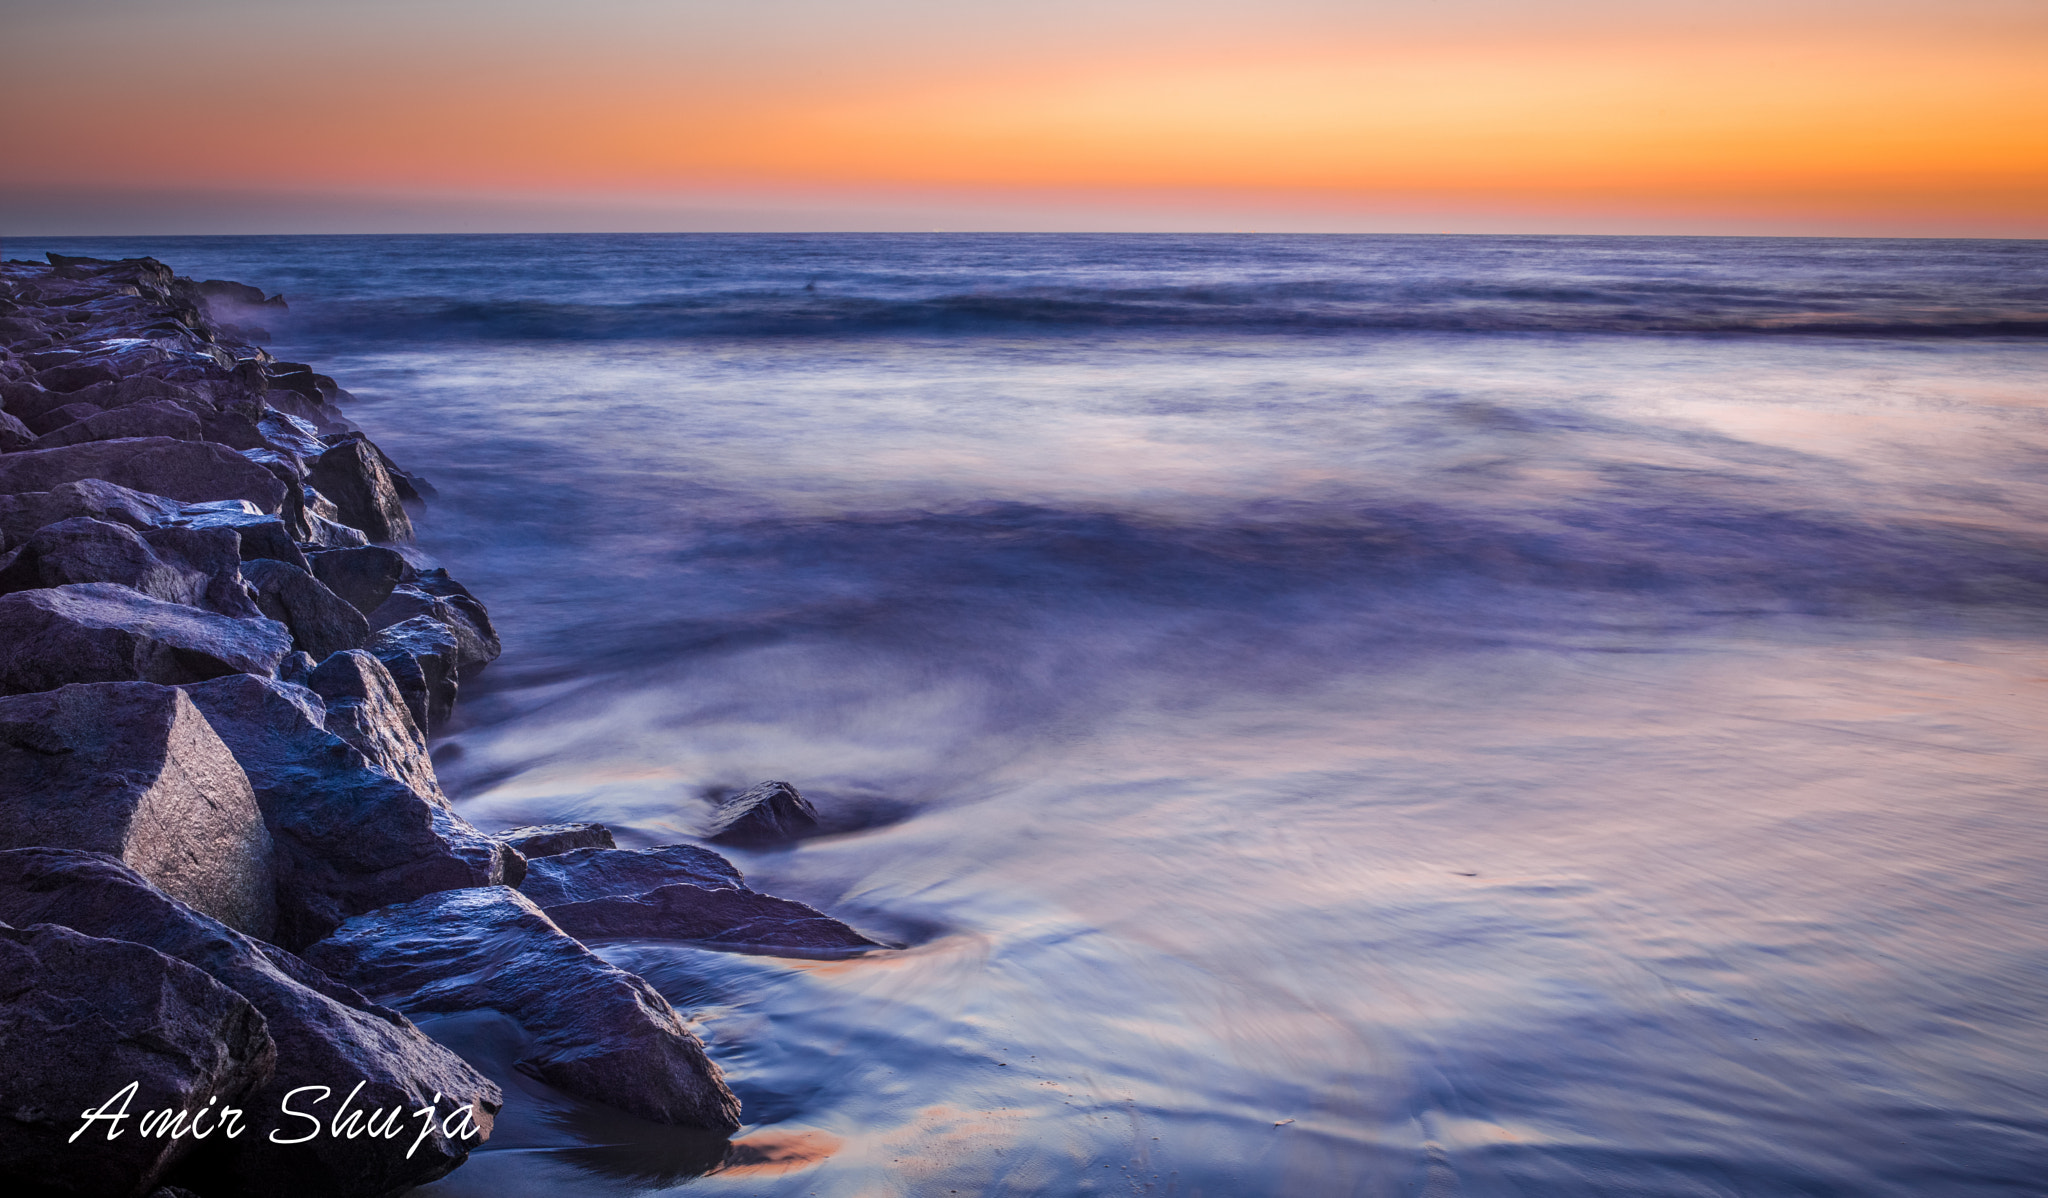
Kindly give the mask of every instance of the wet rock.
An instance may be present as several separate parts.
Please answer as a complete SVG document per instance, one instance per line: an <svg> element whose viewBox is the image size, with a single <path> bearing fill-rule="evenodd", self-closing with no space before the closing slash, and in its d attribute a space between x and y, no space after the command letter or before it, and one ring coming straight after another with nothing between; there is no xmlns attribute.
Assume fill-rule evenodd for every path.
<svg viewBox="0 0 2048 1198"><path fill-rule="evenodd" d="M91 583L17 592L0 598L0 695L51 690L73 682L142 681L176 685L243 671L271 675L290 648L289 630L271 621L236 619L184 605L161 602L117 583Z"/></svg>
<svg viewBox="0 0 2048 1198"><path fill-rule="evenodd" d="M413 619L427 618L446 627L455 636L457 649L454 663L459 677L467 677L497 658L503 649L483 605L446 577L445 571L422 571L414 582L399 584L369 617L372 630L390 628ZM445 595L429 588L447 589Z"/></svg>
<svg viewBox="0 0 2048 1198"><path fill-rule="evenodd" d="M331 550L310 555L310 569L314 576L360 611L367 617L389 598L393 590L411 571L403 556L395 550L380 545Z"/></svg>
<svg viewBox="0 0 2048 1198"><path fill-rule="evenodd" d="M81 362L49 367L36 373L35 380L46 389L56 392L73 392L96 383L118 381L121 374L109 365L99 362Z"/></svg>
<svg viewBox="0 0 2048 1198"><path fill-rule="evenodd" d="M278 680L300 686L305 686L307 680L318 663L308 654L300 649L291 653L280 665L277 675Z"/></svg>
<svg viewBox="0 0 2048 1198"><path fill-rule="evenodd" d="M54 434L64 428L102 413L104 409L85 401L74 401L46 409L24 418L24 425L40 437Z"/></svg>
<svg viewBox="0 0 2048 1198"><path fill-rule="evenodd" d="M805 904L750 891L730 862L708 850L685 844L647 850L584 849L531 859L521 891L549 914L563 930L582 938L630 937L686 940L735 950L845 956L882 946Z"/></svg>
<svg viewBox="0 0 2048 1198"><path fill-rule="evenodd" d="M408 784L421 795L445 801L426 747L424 734L413 719L385 664L365 650L350 650L329 656L309 675L306 685L325 701L326 729L354 746L376 768Z"/></svg>
<svg viewBox="0 0 2048 1198"><path fill-rule="evenodd" d="M101 412L70 423L39 438L34 448L47 448L119 438L166 437L189 441L200 441L203 435L200 420L183 407L166 402L134 405Z"/></svg>
<svg viewBox="0 0 2048 1198"><path fill-rule="evenodd" d="M198 606L239 619L264 619L253 592L245 584L242 574L241 540L237 530L225 528L193 528L174 526L145 531L141 537L161 559L183 565L203 575L208 580Z"/></svg>
<svg viewBox="0 0 2048 1198"><path fill-rule="evenodd" d="M741 845L785 842L815 831L819 825L816 809L787 782L765 781L722 803L710 822L705 839L715 842Z"/></svg>
<svg viewBox="0 0 2048 1198"><path fill-rule="evenodd" d="M257 605L266 616L290 628L294 645L320 660L343 650L361 647L369 638L369 626L363 615L305 571L275 559L256 559L241 563L241 575L254 591Z"/></svg>
<svg viewBox="0 0 2048 1198"><path fill-rule="evenodd" d="M88 517L76 517L39 528L0 565L0 594L79 583L98 582L118 583L163 602L201 606L210 579L181 561L166 561L136 532L124 526Z"/></svg>
<svg viewBox="0 0 2048 1198"><path fill-rule="evenodd" d="M0 411L0 453L17 451L28 447L35 439L35 434L18 419L4 411Z"/></svg>
<svg viewBox="0 0 2048 1198"><path fill-rule="evenodd" d="M161 1110L202 1111L218 1099L203 1129L216 1124L221 1106L247 1107L245 1096L271 1078L277 1054L263 1018L247 1000L203 971L144 945L87 935L50 922L27 928L0 927L0 1108L0 1172L15 1193L86 1198L145 1193L201 1141L145 1136L136 1129L143 1112ZM132 1084L127 1121L86 1123L81 1114L115 1103Z"/></svg>
<svg viewBox="0 0 2048 1198"><path fill-rule="evenodd" d="M355 1198L394 1195L448 1173L477 1142L435 1132L407 1159L419 1121L407 1116L442 1095L437 1112L470 1105L484 1135L503 1101L499 1089L396 1012L377 1005L281 949L252 940L161 893L110 857L87 853L32 849L0 853L0 918L16 924L54 922L84 933L146 945L201 970L246 999L262 1015L277 1052L274 1074L250 1093L245 1106L274 1120L279 1139L302 1134L306 1123L280 1111L289 1092L305 1086L328 1088L295 1096L292 1107L330 1118L359 1080L350 1109L371 1112L399 1108L407 1130L395 1138L319 1135L299 1144L276 1144L268 1133L205 1141L169 1180L212 1198Z"/></svg>
<svg viewBox="0 0 2048 1198"><path fill-rule="evenodd" d="M664 998L642 979L607 964L568 936L517 891L497 887L445 892L357 917L308 952L309 960L350 984L413 1015L495 1009L518 1021L535 1043L517 1067L566 1092L610 1105L654 1122L701 1127L729 1134L739 1127L739 1106L716 1067Z"/></svg>
<svg viewBox="0 0 2048 1198"><path fill-rule="evenodd" d="M429 733L441 728L452 712L459 689L457 665L461 648L452 628L428 616L420 616L374 632L367 648L386 664L417 725Z"/></svg>
<svg viewBox="0 0 2048 1198"><path fill-rule="evenodd" d="M497 839L514 847L529 861L529 874L533 858L557 855L581 848L614 849L616 845L612 833L602 823L570 822L518 828L496 834Z"/></svg>
<svg viewBox="0 0 2048 1198"><path fill-rule="evenodd" d="M272 843L248 779L232 754L190 700L175 688L131 682L70 685L57 690L0 698L0 847L51 846L104 852L119 858L166 892L238 929L260 936L272 935L276 922Z"/></svg>
<svg viewBox="0 0 2048 1198"><path fill-rule="evenodd" d="M239 674L184 688L246 772L275 845L279 911L277 943L296 948L325 936L349 916L445 889L494 885L504 879L504 861L497 844L456 815L434 794L424 794L372 766L362 753L324 728L325 708L319 696L305 687Z"/></svg>
<svg viewBox="0 0 2048 1198"><path fill-rule="evenodd" d="M284 499L285 485L263 467L220 445L167 438L139 438L101 441L0 455L0 494L50 490L60 484L93 477L147 493L186 502L232 499L247 499L266 512L276 512Z"/></svg>
<svg viewBox="0 0 2048 1198"><path fill-rule="evenodd" d="M97 479L86 479L57 485L47 492L0 494L0 530L18 542L45 525L79 516L88 516L140 530L155 527L177 513L182 507L177 501L136 491Z"/></svg>
<svg viewBox="0 0 2048 1198"><path fill-rule="evenodd" d="M241 560L269 559L306 570L309 563L282 519L278 516L231 508L185 507L167 521L179 527L199 529L219 528L232 530L238 536L238 552Z"/></svg>
<svg viewBox="0 0 2048 1198"><path fill-rule="evenodd" d="M330 448L310 465L307 478L313 487L333 501L340 513L339 521L362 531L373 542L412 540L413 528L390 475L384 466L379 453L365 440L347 440Z"/></svg>

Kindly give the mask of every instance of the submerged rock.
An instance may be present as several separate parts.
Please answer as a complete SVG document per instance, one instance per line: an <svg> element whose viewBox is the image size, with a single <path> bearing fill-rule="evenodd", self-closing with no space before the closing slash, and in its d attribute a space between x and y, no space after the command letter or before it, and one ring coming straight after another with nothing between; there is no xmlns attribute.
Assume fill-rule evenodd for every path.
<svg viewBox="0 0 2048 1198"><path fill-rule="evenodd" d="M196 967L247 1000L262 1016L276 1048L275 1072L248 1095L247 1108L273 1118L279 1140L302 1135L306 1123L281 1111L288 1093L306 1086L321 1088L293 1096L293 1109L328 1119L353 1090L350 1108L368 1113L397 1109L406 1131L395 1138L318 1135L301 1143L277 1143L269 1133L205 1141L170 1179L210 1198L358 1198L396 1195L445 1174L461 1162L478 1140L443 1133L439 1124L408 1158L420 1122L410 1112L433 1104L441 1114L467 1106L484 1137L503 1099L499 1089L396 1012L374 1004L283 950L257 942L165 895L119 862L99 854L43 849L0 852L0 918L15 924L58 923L86 934L140 943Z"/></svg>
<svg viewBox="0 0 2048 1198"><path fill-rule="evenodd" d="M285 485L263 467L228 448L206 442L152 437L100 441L0 455L0 493L48 491L60 484L89 478L100 479L147 493L186 502L234 499L247 499L266 512L276 512L284 499Z"/></svg>
<svg viewBox="0 0 2048 1198"><path fill-rule="evenodd" d="M247 1107L245 1096L272 1077L277 1053L263 1018L244 997L195 967L141 944L92 936L50 922L27 928L0 927L0 1112L0 1172L15 1193L86 1198L145 1193L202 1141L139 1135L136 1126L145 1110L205 1111L215 1099L206 1127L211 1130L222 1106ZM114 1102L132 1085L128 1120L118 1124L86 1123L81 1114Z"/></svg>
<svg viewBox="0 0 2048 1198"><path fill-rule="evenodd" d="M739 1105L719 1072L667 1001L643 979L607 964L576 942L516 890L495 887L445 892L360 916L308 951L309 960L365 992L414 1016L492 1008L516 1020L533 1039L533 1050L517 1067L566 1092L613 1106L645 1119L730 1133L739 1127Z"/></svg>
<svg viewBox="0 0 2048 1198"><path fill-rule="evenodd" d="M686 940L734 950L830 955L852 954L883 947L840 922L800 902L764 895L746 888L740 872L720 855L694 845L673 845L647 850L582 849L531 859L521 890L569 933L582 938L645 937Z"/></svg>
<svg viewBox="0 0 2048 1198"><path fill-rule="evenodd" d="M505 878L502 849L448 808L437 790L428 795L377 769L356 748L325 729L325 706L315 692L275 680L240 674L185 688L247 775L275 846L279 918L276 942L295 948L318 940L353 915L442 890L500 884Z"/></svg>
<svg viewBox="0 0 2048 1198"><path fill-rule="evenodd" d="M786 781L765 781L723 802L711 820L705 838L714 842L742 845L775 843L794 839L818 829L818 818L815 808Z"/></svg>
<svg viewBox="0 0 2048 1198"><path fill-rule="evenodd" d="M177 689L139 681L64 686L59 690L0 698L0 847L55 846L113 854L166 892L234 927L267 938L276 926L272 841L248 779L233 755L198 709Z"/></svg>
<svg viewBox="0 0 2048 1198"><path fill-rule="evenodd" d="M616 849L612 833L602 823L570 822L517 828L497 834L496 838L518 850L530 863L532 858L556 855L583 848Z"/></svg>
<svg viewBox="0 0 2048 1198"><path fill-rule="evenodd" d="M319 659L366 644L370 629L363 615L304 570L276 559L261 558L241 563L241 575L250 585L263 614L291 629L294 646Z"/></svg>
<svg viewBox="0 0 2048 1198"><path fill-rule="evenodd" d="M237 619L185 605L163 602L116 583L89 583L17 592L0 598L0 695L44 691L76 682L145 681L172 685L242 672L272 674L290 648L290 633L281 625L265 619Z"/></svg>

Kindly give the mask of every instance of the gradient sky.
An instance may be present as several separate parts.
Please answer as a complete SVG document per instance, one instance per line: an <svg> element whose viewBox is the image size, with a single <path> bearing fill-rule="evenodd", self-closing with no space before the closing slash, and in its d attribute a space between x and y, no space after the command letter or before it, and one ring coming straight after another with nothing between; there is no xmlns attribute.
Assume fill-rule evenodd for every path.
<svg viewBox="0 0 2048 1198"><path fill-rule="evenodd" d="M1262 0L745 0L0 0L0 234L503 229L953 228L1547 231L2048 236L2048 4L2038 0L1554 0Z"/></svg>

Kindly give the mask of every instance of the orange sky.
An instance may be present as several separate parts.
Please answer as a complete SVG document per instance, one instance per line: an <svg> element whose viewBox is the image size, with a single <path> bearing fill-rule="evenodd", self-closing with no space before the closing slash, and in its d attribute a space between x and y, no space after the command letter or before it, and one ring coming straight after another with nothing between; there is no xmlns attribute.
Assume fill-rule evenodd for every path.
<svg viewBox="0 0 2048 1198"><path fill-rule="evenodd" d="M645 0L597 0L579 8L508 0L355 0L0 0L11 42L0 84L0 232L44 232L9 195L236 190L252 203L269 194L431 195L438 205L554 199L678 221L692 204L840 206L879 214L904 193L969 227L1014 224L1017 210L1120 212L1126 228L1152 210L1199 224L1203 211L1346 229L1399 219L1498 229L1588 228L1931 234L2048 236L2048 7L1999 3L1807 5L1563 3L1540 9L1472 0L1424 4L1124 2L979 7L914 0L765 0L751 8Z"/></svg>

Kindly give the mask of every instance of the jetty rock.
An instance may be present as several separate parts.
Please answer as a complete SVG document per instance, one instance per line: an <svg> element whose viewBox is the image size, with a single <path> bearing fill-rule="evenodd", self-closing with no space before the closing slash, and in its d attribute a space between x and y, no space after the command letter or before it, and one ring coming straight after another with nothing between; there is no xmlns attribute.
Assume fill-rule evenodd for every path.
<svg viewBox="0 0 2048 1198"><path fill-rule="evenodd" d="M616 849L614 837L606 825L590 822L568 822L517 828L495 834L496 839L517 849L531 863L532 858L556 855L583 848Z"/></svg>
<svg viewBox="0 0 2048 1198"><path fill-rule="evenodd" d="M414 721L388 669L379 658L364 650L350 650L332 654L309 673L305 685L322 697L326 710L326 728L362 753L375 768L405 783L421 796L446 804L427 749L425 736Z"/></svg>
<svg viewBox="0 0 2048 1198"><path fill-rule="evenodd" d="M0 454L0 493L47 491L59 484L92 478L185 502L237 499L252 501L262 512L277 513L284 501L287 487L267 469L229 448L209 442L147 437L84 442L80 444Z"/></svg>
<svg viewBox="0 0 2048 1198"><path fill-rule="evenodd" d="M166 892L228 925L259 937L272 935L277 922L271 837L247 776L198 708L176 688L139 682L72 684L53 691L0 698L0 847L52 846L109 853Z"/></svg>
<svg viewBox="0 0 2048 1198"><path fill-rule="evenodd" d="M564 931L581 938L658 938L684 940L727 950L814 956L847 956L885 947L804 903L762 894L746 888L742 874L726 859L702 847L681 844L642 850L587 848L529 859L521 892L542 908Z"/></svg>
<svg viewBox="0 0 2048 1198"><path fill-rule="evenodd" d="M367 617L377 609L400 583L416 578L418 574L398 551L382 546L353 547L309 554L307 569L325 585Z"/></svg>
<svg viewBox="0 0 2048 1198"><path fill-rule="evenodd" d="M94 477L57 485L46 491L0 495L0 530L16 545L43 526L74 517L86 516L140 530L161 526L185 509L180 502L113 484Z"/></svg>
<svg viewBox="0 0 2048 1198"><path fill-rule="evenodd" d="M224 1106L246 1106L246 1096L273 1076L277 1053L263 1017L249 1001L202 970L142 944L91 936L51 922L24 928L0 927L0 1059L7 1061L0 1085L0 1171L16 1193L84 1198L144 1194L203 1142L190 1137L160 1138L136 1133L142 1112L169 1108L201 1112L214 1103L208 1131ZM93 1122L76 1142L82 1114L115 1100L131 1085L130 1121L114 1128Z"/></svg>
<svg viewBox="0 0 2048 1198"><path fill-rule="evenodd" d="M294 648L305 651L317 659L325 659L335 653L364 646L371 630L364 615L301 567L274 559L260 558L241 564L241 576L250 585L261 613L291 630Z"/></svg>
<svg viewBox="0 0 2048 1198"><path fill-rule="evenodd" d="M353 745L326 729L327 708L317 692L275 679L237 674L184 688L246 774L275 847L278 917L275 943L299 949L327 935L351 916L443 890L501 884L506 878L507 850L456 815L436 787L423 791L378 768Z"/></svg>
<svg viewBox="0 0 2048 1198"><path fill-rule="evenodd" d="M731 1134L740 1126L740 1106L716 1066L664 997L643 979L608 964L581 945L520 893L504 886L444 892L357 917L307 951L308 959L337 977L412 1016L491 1009L515 1019L533 1040L532 1050L516 1067L558 1089L652 1121Z"/></svg>
<svg viewBox="0 0 2048 1198"><path fill-rule="evenodd" d="M118 583L156 600L207 609L233 618L259 618L263 613L241 579L240 537L232 531L158 527L139 534L127 526L85 515L43 525L0 561L0 594L94 582Z"/></svg>
<svg viewBox="0 0 2048 1198"><path fill-rule="evenodd" d="M397 1011L374 1003L281 948L252 939L174 899L110 856L52 849L0 851L0 919L16 925L56 923L88 935L142 944L203 971L254 1006L277 1050L272 1075L247 1094L251 1111L280 1112L290 1091L317 1086L296 1096L293 1107L326 1118L337 1114L345 1095L352 1109L368 1113L393 1111L413 1130L409 1112L434 1104L441 1113L467 1106L479 1137L486 1137L504 1098L498 1087L427 1036ZM451 1136L437 1126L409 1158L412 1133L393 1139L322 1134L298 1144L276 1143L268 1133L207 1139L166 1180L212 1198L381 1198L433 1180L458 1166L480 1139L464 1139L459 1122ZM287 1140L301 1125L286 1115L278 1138Z"/></svg>
<svg viewBox="0 0 2048 1198"><path fill-rule="evenodd" d="M272 675L291 648L290 633L284 626L266 619L237 619L187 605L165 602L116 583L85 583L0 595L0 695L44 691L77 682L144 681L173 685L243 672Z"/></svg>
<svg viewBox="0 0 2048 1198"><path fill-rule="evenodd" d="M430 616L417 616L376 631L367 648L387 666L417 725L428 732L438 730L450 716L459 693L460 643L452 627Z"/></svg>
<svg viewBox="0 0 2048 1198"><path fill-rule="evenodd" d="M335 504L341 522L360 530L373 542L409 541L415 533L400 497L397 486L385 466L382 454L365 439L346 439L324 451L308 468L307 478L311 485Z"/></svg>

